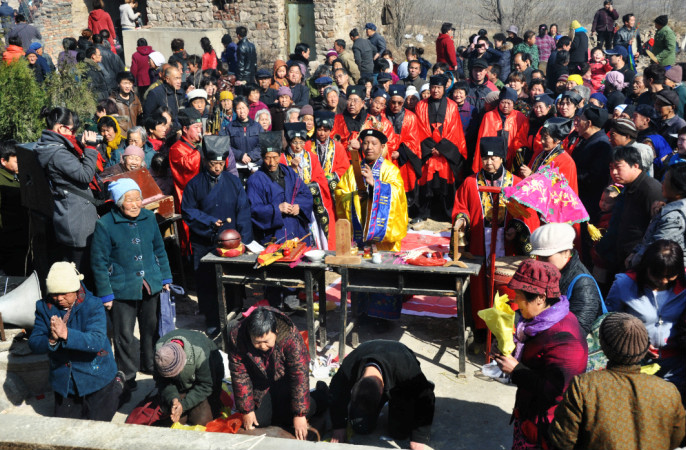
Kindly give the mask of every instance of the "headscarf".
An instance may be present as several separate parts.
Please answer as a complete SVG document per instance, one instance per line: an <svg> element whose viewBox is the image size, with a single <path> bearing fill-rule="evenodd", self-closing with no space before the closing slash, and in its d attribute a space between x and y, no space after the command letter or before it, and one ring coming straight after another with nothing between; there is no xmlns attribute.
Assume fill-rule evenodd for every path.
<svg viewBox="0 0 686 450"><path fill-rule="evenodd" d="M117 120L112 115L102 116L107 117L113 120L115 124L115 138L111 141L107 142L107 155L108 159L111 158L112 152L119 148L120 145L123 138L120 127ZM101 118L98 122L103 119Z"/></svg>
<svg viewBox="0 0 686 450"><path fill-rule="evenodd" d="M280 67L284 67L288 68L287 64L284 60L276 60L273 66L273 82L270 88L278 90L281 86L289 86L289 84L286 76L282 78L277 78L277 72Z"/></svg>
<svg viewBox="0 0 686 450"><path fill-rule="evenodd" d="M616 71L611 71L607 73L607 74L605 79L606 83L613 86L616 90L620 91L627 87L629 84L624 82L624 76L622 72Z"/></svg>

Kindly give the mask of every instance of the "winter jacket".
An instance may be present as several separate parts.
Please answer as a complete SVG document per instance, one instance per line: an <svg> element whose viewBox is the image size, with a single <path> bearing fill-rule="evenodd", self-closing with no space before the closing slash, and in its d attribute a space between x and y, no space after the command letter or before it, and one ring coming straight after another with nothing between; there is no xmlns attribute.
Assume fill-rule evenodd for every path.
<svg viewBox="0 0 686 450"><path fill-rule="evenodd" d="M529 54L531 58L531 67L538 70L539 60L539 52L538 47L534 44L533 46L529 46L526 42L523 42L514 47L512 54L514 59L514 55L520 52Z"/></svg>
<svg viewBox="0 0 686 450"><path fill-rule="evenodd" d="M109 30L110 36L108 40L112 48L112 52L116 52L114 45L114 40L117 35L110 15L104 9L95 9L90 12L88 18L88 28L95 34L99 34L103 30Z"/></svg>
<svg viewBox="0 0 686 450"><path fill-rule="evenodd" d="M176 90L171 86L166 83L163 84L153 89L146 92L147 96L143 108L144 115L149 116L160 107L164 106L168 107L174 122L178 125L178 115L181 105L183 105L185 98L184 93L180 90Z"/></svg>
<svg viewBox="0 0 686 450"><path fill-rule="evenodd" d="M6 36L6 41L9 42L9 39L13 37L17 37L21 40L21 44L24 51L27 51L29 47L34 41L38 41L42 40L42 36L36 27L27 23L23 22L21 23L15 24Z"/></svg>
<svg viewBox="0 0 686 450"><path fill-rule="evenodd" d="M345 49L342 53L338 55L338 59L342 62L344 68L346 69L352 80L352 84L356 84L360 77L360 71L355 59L355 57L350 49Z"/></svg>
<svg viewBox="0 0 686 450"><path fill-rule="evenodd" d="M179 329L170 332L160 338L155 346L156 350L175 339L183 342L183 349L186 356L186 362L182 372L172 378L166 378L155 373L154 378L157 389L162 399L166 410L170 410L174 399L179 399L184 411L188 411L207 399L214 390L222 387L215 385L222 382L224 367L220 364L216 364L215 358L210 356L215 354L221 359L217 345L200 332L191 330ZM183 400L179 394L185 394ZM213 371L215 372L213 380Z"/></svg>
<svg viewBox="0 0 686 450"><path fill-rule="evenodd" d="M536 36L535 44L538 48L539 54L539 60L542 62L548 62L551 53L555 48L556 44L555 39L551 36L546 34L542 37L540 36Z"/></svg>
<svg viewBox="0 0 686 450"><path fill-rule="evenodd" d="M590 275L590 273L581 261L576 251L572 249L572 257L561 271L561 276L559 284L562 295L567 295L569 287L574 279L581 274L585 274L590 276L583 276L576 281L573 287L571 294L568 298L570 311L575 315L581 327L586 334L591 332L592 325L596 318L602 313L601 300L596 282Z"/></svg>
<svg viewBox="0 0 686 450"><path fill-rule="evenodd" d="M79 192L87 198L93 198L89 185L97 170L98 151L93 148L85 148L82 159L76 156L76 151L73 146L66 138L52 131L44 130L35 147L35 154L52 187L54 204L53 223L56 241L70 247L86 247L88 239L93 233L98 216L95 207L92 202L72 192L66 190L65 187Z"/></svg>
<svg viewBox="0 0 686 450"><path fill-rule="evenodd" d="M117 86L116 77L118 73L125 71L125 67L121 58L116 54L111 51L111 50L108 44L96 46L101 50L102 59L101 63L107 74L107 79L109 90L113 89Z"/></svg>
<svg viewBox="0 0 686 450"><path fill-rule="evenodd" d="M569 67L579 65L588 61L588 39L587 30L582 27L575 29L574 36L570 50L570 54Z"/></svg>
<svg viewBox="0 0 686 450"><path fill-rule="evenodd" d="M608 169L612 156L612 149L608 138L603 130L599 130L587 139L584 139L576 146L572 155L577 168L577 178L580 198L590 216L590 222L596 222L600 213L599 202L603 191L609 183L609 173Z"/></svg>
<svg viewBox="0 0 686 450"><path fill-rule="evenodd" d="M354 56L355 63L356 63L361 74L369 74L373 73L374 64L374 60L373 58L376 51L375 47L366 39L360 37L354 41L352 49Z"/></svg>
<svg viewBox="0 0 686 450"><path fill-rule="evenodd" d="M494 64L497 64L501 66L501 73L499 77L500 80L507 80L508 77L511 71L511 58L512 54L511 52L513 47L510 42L506 42L499 48L495 48L489 47L487 50L488 59L494 61ZM471 73L470 73L468 77L471 77Z"/></svg>
<svg viewBox="0 0 686 450"><path fill-rule="evenodd" d="M678 282L671 290L668 298L658 309L654 292L649 286L639 292L635 272L617 274L606 300L608 310L628 313L640 319L645 325L649 335L651 344L661 350L673 350L673 342L668 340L675 334L675 326L679 321L680 317L686 308L686 289Z"/></svg>
<svg viewBox="0 0 686 450"><path fill-rule="evenodd" d="M538 432L538 437L545 441L547 434L547 426L552 420L556 408L573 377L585 372L588 356L588 349L585 337L574 314L569 312L564 318L546 330L526 339L519 360L511 375L512 382L517 386L515 405L515 414L521 422L532 421Z"/></svg>
<svg viewBox="0 0 686 450"><path fill-rule="evenodd" d="M143 111L141 103L138 97L134 92L134 90L131 91L128 99L125 99L120 95L118 87L110 94L110 98L115 101L118 109L118 121L123 135L127 134L130 128L136 126L138 117Z"/></svg>
<svg viewBox="0 0 686 450"><path fill-rule="evenodd" d="M248 121L243 123L237 120L230 122L228 126L220 131L219 135L230 136L231 140L231 150L233 151L236 161L240 162L246 153L251 158L252 162L259 165L261 162L261 151L259 145L259 134L264 131L261 125L248 117Z"/></svg>
<svg viewBox="0 0 686 450"><path fill-rule="evenodd" d="M447 34L439 34L436 43L436 55L437 62L444 62L450 66L450 70L454 70L457 64L455 47L453 39L450 35L446 33Z"/></svg>
<svg viewBox="0 0 686 450"><path fill-rule="evenodd" d="M378 54L380 58L381 55L386 49L387 44L385 39L378 31L368 38L369 43L375 48L374 54Z"/></svg>
<svg viewBox="0 0 686 450"><path fill-rule="evenodd" d="M164 284L171 283L172 277L164 244L154 213L146 209L141 209L140 213L134 220L125 216L115 207L97 221L91 247L91 262L95 286L95 292L101 299L103 303L113 300L141 300L145 283L151 294L160 292Z"/></svg>
<svg viewBox="0 0 686 450"><path fill-rule="evenodd" d="M636 267L640 261L648 246L654 242L662 239L674 241L681 247L684 252L684 262L686 265L686 244L685 240L686 226L686 199L680 199L667 204L661 209L660 213L653 218L648 226L641 242L633 250L634 256L632 260L632 267Z"/></svg>
<svg viewBox="0 0 686 450"><path fill-rule="evenodd" d="M132 6L127 3L122 3L119 8L121 25L122 29L134 29L136 26L136 20L142 15L138 12L134 12Z"/></svg>
<svg viewBox="0 0 686 450"><path fill-rule="evenodd" d="M309 90L306 85L302 84L296 84L298 85L289 86L292 92L293 100L293 105L296 107L301 108L309 103L309 99L310 95Z"/></svg>
<svg viewBox="0 0 686 450"><path fill-rule="evenodd" d="M231 42L224 50L221 54L221 61L227 63L229 66L229 72L236 74L238 73L237 50L237 45L235 42Z"/></svg>
<svg viewBox="0 0 686 450"><path fill-rule="evenodd" d="M77 294L77 298L71 309L71 313L67 322L68 336L66 340L59 339L55 345L50 345L51 329L50 320L52 316L63 318L67 312L54 304L50 298L37 301L34 328L29 339L29 345L33 353L49 355L50 385L54 391L64 397L76 394L82 397L102 389L115 378L117 370L107 333L107 322L105 310L100 300L82 287Z"/></svg>
<svg viewBox="0 0 686 450"><path fill-rule="evenodd" d="M150 66L149 65L149 56L153 51L152 46L139 46L132 56L130 71L134 76L136 80L136 85L139 87L149 86L151 83L149 73Z"/></svg>
<svg viewBox="0 0 686 450"><path fill-rule="evenodd" d="M625 25L618 30L614 37L614 46L622 46L628 49L637 35L637 30L634 28L630 28ZM634 52L638 51L638 49L633 49Z"/></svg>
<svg viewBox="0 0 686 450"><path fill-rule="evenodd" d="M0 253L7 249L27 247L29 234L28 236L29 227L28 212L21 204L20 186L18 175L10 172L3 167L0 167Z"/></svg>
<svg viewBox="0 0 686 450"><path fill-rule="evenodd" d="M229 357L229 365L234 393L236 410L244 414L255 411L260 405L262 400L272 384L281 381L286 381L289 385L291 412L294 416L305 416L310 408L309 383L309 353L304 341L297 328L286 315L275 309L269 308L276 315L277 326L275 347L267 353L255 349L251 341L245 321L238 322L229 331L227 352Z"/></svg>
<svg viewBox="0 0 686 450"><path fill-rule="evenodd" d="M671 66L675 64L676 58L676 36L673 30L669 26L665 25L664 27L657 31L654 37L654 42L652 50L659 64L663 66Z"/></svg>
<svg viewBox="0 0 686 450"><path fill-rule="evenodd" d="M88 81L89 86L97 101L108 99L109 89L105 74L99 65L89 58L83 60L87 67L85 77Z"/></svg>
<svg viewBox="0 0 686 450"><path fill-rule="evenodd" d="M4 63L9 64L18 60L22 58L25 53L22 47L14 45L8 45L3 53L2 59Z"/></svg>
<svg viewBox="0 0 686 450"><path fill-rule="evenodd" d="M216 53L213 49L211 52L207 53L203 53L202 58L202 69L203 71L209 69L216 69L217 67L217 57Z"/></svg>
<svg viewBox="0 0 686 450"><path fill-rule="evenodd" d="M237 71L236 76L237 80L251 83L255 82L255 78L257 69L257 55L255 45L249 41L247 37L240 40L237 44Z"/></svg>
<svg viewBox="0 0 686 450"><path fill-rule="evenodd" d="M635 247L642 239L651 219L651 209L653 202L662 199L662 187L659 181L642 172L635 181L625 186L624 192L620 195L624 197L621 219L618 224L618 239L616 248L617 254L617 261L622 264Z"/></svg>
<svg viewBox="0 0 686 450"><path fill-rule="evenodd" d="M617 10L613 8L611 12L604 8L601 8L595 13L592 25L591 33L598 32L614 32L614 28L615 22L619 17Z"/></svg>

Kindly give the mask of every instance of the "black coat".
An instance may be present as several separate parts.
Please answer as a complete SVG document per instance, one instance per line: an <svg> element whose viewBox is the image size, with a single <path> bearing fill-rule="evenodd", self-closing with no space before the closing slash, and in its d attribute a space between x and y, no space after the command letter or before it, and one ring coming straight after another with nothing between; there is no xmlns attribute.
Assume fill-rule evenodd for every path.
<svg viewBox="0 0 686 450"><path fill-rule="evenodd" d="M309 103L309 90L307 86L303 84L300 84L289 87L291 88L293 99L293 103L295 107L301 108Z"/></svg>
<svg viewBox="0 0 686 450"><path fill-rule="evenodd" d="M376 48L367 39L359 38L354 41L352 49L354 56L355 62L357 65L361 74L369 74L373 73L374 65L374 61L373 57L376 52Z"/></svg>
<svg viewBox="0 0 686 450"><path fill-rule="evenodd" d="M236 76L238 80L254 83L257 69L257 57L255 45L246 38L243 38L237 45L237 58L238 72Z"/></svg>
<svg viewBox="0 0 686 450"><path fill-rule="evenodd" d="M574 285L571 294L568 299L570 311L576 316L580 326L586 333L590 333L593 323L598 316L602 313L601 300L595 280L591 276L579 278ZM574 278L583 273L590 275L590 273L581 261L576 251L572 250L572 257L565 267L561 271L561 276L559 285L562 295L566 295L570 285Z"/></svg>
<svg viewBox="0 0 686 450"><path fill-rule="evenodd" d="M143 110L145 116L150 116L158 108L162 106L166 106L170 109L170 113L175 123L178 123L178 114L180 107L184 104L185 98L183 91L177 91L171 86L165 83L161 85L156 87L150 91L148 91Z"/></svg>
<svg viewBox="0 0 686 450"><path fill-rule="evenodd" d="M571 45L570 52L570 66L577 65L588 61L588 34L584 31L574 32L574 38Z"/></svg>
<svg viewBox="0 0 686 450"><path fill-rule="evenodd" d="M91 90L94 94L97 101L108 99L110 90L106 78L105 74L99 66L91 59L86 59L85 61L87 65L87 70L83 76L88 80L88 84Z"/></svg>
<svg viewBox="0 0 686 450"><path fill-rule="evenodd" d="M577 173L579 196L589 214L591 223L597 222L600 213L599 202L603 191L609 183L609 172L608 168L612 157L612 149L608 138L602 129L589 138L583 140L576 146L572 156L576 165Z"/></svg>
<svg viewBox="0 0 686 450"><path fill-rule="evenodd" d="M361 377L367 365L372 362L379 367L383 375L384 391L382 402L389 401L389 426L391 434L396 429L410 435L410 440L421 443L428 443L435 405L434 384L427 380L414 353L404 345L396 341L380 340L373 340L361 344L344 359L339 370L332 379L330 386L330 409L333 428L338 429L346 427L350 399L353 386Z"/></svg>

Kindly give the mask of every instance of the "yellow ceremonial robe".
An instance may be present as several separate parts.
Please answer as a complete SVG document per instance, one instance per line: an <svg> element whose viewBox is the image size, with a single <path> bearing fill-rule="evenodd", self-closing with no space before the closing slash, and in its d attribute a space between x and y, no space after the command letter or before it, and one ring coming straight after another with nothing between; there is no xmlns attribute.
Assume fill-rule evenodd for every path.
<svg viewBox="0 0 686 450"><path fill-rule="evenodd" d="M408 220L408 212L407 201L402 177L398 168L389 161L383 159L375 163L372 169L375 181L373 189L369 189L370 197L361 201L357 190L357 186L352 165L348 168L335 189L337 218L345 218L351 222L355 232L355 223L361 224L364 228L364 238L358 244L371 241L376 244L378 250L387 251L399 251L401 247L401 241L407 234ZM372 201L372 208L368 209L368 201ZM374 224L369 224L371 218Z"/></svg>

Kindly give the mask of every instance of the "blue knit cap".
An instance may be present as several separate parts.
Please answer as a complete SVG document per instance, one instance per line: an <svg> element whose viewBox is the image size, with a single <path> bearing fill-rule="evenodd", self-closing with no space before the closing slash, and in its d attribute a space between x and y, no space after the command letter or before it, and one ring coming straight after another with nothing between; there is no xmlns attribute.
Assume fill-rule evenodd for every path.
<svg viewBox="0 0 686 450"><path fill-rule="evenodd" d="M117 180L110 183L108 187L111 196L113 201L117 203L120 198L127 192L132 190L136 190L142 195L141 189L138 185L133 179L127 178L122 178Z"/></svg>

